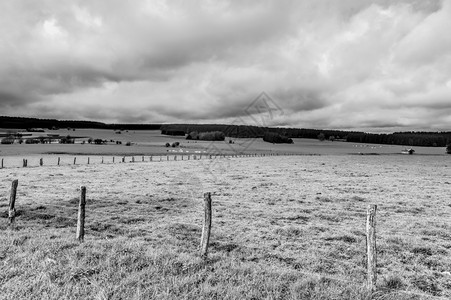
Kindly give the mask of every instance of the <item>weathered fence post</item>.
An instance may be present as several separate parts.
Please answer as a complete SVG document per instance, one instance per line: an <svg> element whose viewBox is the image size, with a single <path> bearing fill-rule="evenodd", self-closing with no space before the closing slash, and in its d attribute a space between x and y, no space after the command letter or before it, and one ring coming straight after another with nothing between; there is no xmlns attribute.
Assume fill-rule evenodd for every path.
<svg viewBox="0 0 451 300"><path fill-rule="evenodd" d="M150 161L153 161L153 157L151 155L150 157Z"/></svg>
<svg viewBox="0 0 451 300"><path fill-rule="evenodd" d="M15 222L15 217L16 213L15 206L16 197L18 184L18 180L17 179L12 181L11 191L10 198L8 215L9 223L10 226L13 227Z"/></svg>
<svg viewBox="0 0 451 300"><path fill-rule="evenodd" d="M60 157L58 157L57 165L59 166L60 164Z"/></svg>
<svg viewBox="0 0 451 300"><path fill-rule="evenodd" d="M135 160L135 157L133 155L132 157L132 161L134 164Z"/></svg>
<svg viewBox="0 0 451 300"><path fill-rule="evenodd" d="M125 157L122 157L122 163L125 163Z"/></svg>
<svg viewBox="0 0 451 300"><path fill-rule="evenodd" d="M43 166L43 158L40 158L39 164L41 165L39 166Z"/></svg>
<svg viewBox="0 0 451 300"><path fill-rule="evenodd" d="M101 164L105 163L104 162L104 157L102 157Z"/></svg>
<svg viewBox="0 0 451 300"><path fill-rule="evenodd" d="M211 194L212 193L208 192L204 194L204 213L205 213L203 226L201 240L201 255L205 260L207 257L208 249L210 236L211 232L212 217L211 200Z"/></svg>
<svg viewBox="0 0 451 300"><path fill-rule="evenodd" d="M375 291L376 287L377 276L376 269L377 265L376 248L376 213L377 205L372 204L368 206L367 213L366 233L367 241L366 239L367 251L367 286L370 291Z"/></svg>
<svg viewBox="0 0 451 300"><path fill-rule="evenodd" d="M2 157L1 163L1 167L3 170L4 164L4 160Z"/></svg>
<svg viewBox="0 0 451 300"><path fill-rule="evenodd" d="M87 163L89 166L90 162L90 157L88 157Z"/></svg>
<svg viewBox="0 0 451 300"><path fill-rule="evenodd" d="M86 188L85 186L81 186L81 192L79 204L78 217L77 225L76 238L81 242L85 241L84 240L84 234L85 214L86 194Z"/></svg>
<svg viewBox="0 0 451 300"><path fill-rule="evenodd" d="M167 154L167 161L169 161L169 156Z"/></svg>
<svg viewBox="0 0 451 300"><path fill-rule="evenodd" d="M115 163L115 157L113 155L112 162Z"/></svg>
<svg viewBox="0 0 451 300"><path fill-rule="evenodd" d="M27 160L23 159L23 167L26 167L26 161Z"/></svg>
<svg viewBox="0 0 451 300"><path fill-rule="evenodd" d="M74 157L73 165L74 164L75 166L76 162L76 157Z"/></svg>

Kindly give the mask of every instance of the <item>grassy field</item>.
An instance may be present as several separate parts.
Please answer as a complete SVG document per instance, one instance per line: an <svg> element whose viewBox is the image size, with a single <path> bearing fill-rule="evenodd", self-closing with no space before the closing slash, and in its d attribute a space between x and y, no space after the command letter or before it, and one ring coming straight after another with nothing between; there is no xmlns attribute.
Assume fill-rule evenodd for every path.
<svg viewBox="0 0 451 300"><path fill-rule="evenodd" d="M294 139L294 144L273 144L265 142L261 139L233 139L233 144L228 143L229 138L222 142L198 141L190 141L182 137L161 135L159 131L124 131L120 134L116 134L114 130L80 129L73 131L63 129L48 132L54 134L90 137L110 141L107 145L81 144L81 140L77 140L77 144L24 144L0 145L0 158L4 158L4 165L8 167L17 167L22 166L22 159L27 157L30 166L37 166L41 157L47 162L56 165L57 157L61 156L66 164L73 163L73 156L106 156L105 161L112 162L112 157L130 156L189 155L204 153L230 155L240 153L254 153L263 154L276 153L283 154L287 153L296 154L333 155L363 154L370 155L399 155L404 146L394 145L382 145L324 141L308 139ZM416 155L435 155L446 156L444 147L414 147ZM181 145L175 148L167 148L164 144L177 142ZM87 158L80 158L79 163L87 163ZM42 135L47 135L47 133L32 133L37 136ZM122 145L117 145L115 141L121 141ZM131 146L126 146L127 142L131 142ZM93 160L101 161L101 157Z"/></svg>
<svg viewBox="0 0 451 300"><path fill-rule="evenodd" d="M50 166L27 168L10 168L1 170L0 203L0 299L370 299L365 287L365 220L367 204L377 204L378 290L372 299L451 299L451 182L449 175L451 156L439 155L334 155L312 156L286 156L128 163ZM204 262L198 254L203 213L202 192L211 192L213 201L213 226L209 258ZM84 244L75 241L75 231L79 188L83 184L88 190L86 236ZM17 227L14 231L7 229L7 210L10 184L13 179L19 179ZM348 146L344 151L369 148L330 142L333 147Z"/></svg>

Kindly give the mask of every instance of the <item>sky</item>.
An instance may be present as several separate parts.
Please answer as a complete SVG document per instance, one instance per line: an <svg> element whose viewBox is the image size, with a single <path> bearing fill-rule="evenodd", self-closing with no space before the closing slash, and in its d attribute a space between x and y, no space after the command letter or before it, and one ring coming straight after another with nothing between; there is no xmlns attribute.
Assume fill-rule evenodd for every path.
<svg viewBox="0 0 451 300"><path fill-rule="evenodd" d="M387 132L416 130L437 131L451 131L451 0L242 0L238 1L214 0L171 1L157 0L93 0L87 1L65 0L16 0L0 2L0 115L96 121L111 123L213 123Z"/></svg>

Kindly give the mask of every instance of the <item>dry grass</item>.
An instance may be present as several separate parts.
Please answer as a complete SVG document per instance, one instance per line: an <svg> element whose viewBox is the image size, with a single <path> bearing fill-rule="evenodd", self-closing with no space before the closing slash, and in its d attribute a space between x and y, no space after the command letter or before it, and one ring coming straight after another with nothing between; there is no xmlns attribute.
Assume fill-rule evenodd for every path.
<svg viewBox="0 0 451 300"><path fill-rule="evenodd" d="M0 299L310 299L369 299L364 287L365 269L365 214L368 203L378 203L377 219L379 290L374 299L429 299L400 291L451 298L451 208L449 200L450 190L447 167L451 162L447 157L425 156L294 156L143 163L107 165L85 165L1 170L3 184L0 188L0 267ZM213 228L209 260L204 262L197 255L202 219L202 192L212 191L213 207ZM76 211L80 184L88 187L86 242L80 245L75 239ZM6 229L6 213L10 182L19 178L17 227L14 232Z"/></svg>

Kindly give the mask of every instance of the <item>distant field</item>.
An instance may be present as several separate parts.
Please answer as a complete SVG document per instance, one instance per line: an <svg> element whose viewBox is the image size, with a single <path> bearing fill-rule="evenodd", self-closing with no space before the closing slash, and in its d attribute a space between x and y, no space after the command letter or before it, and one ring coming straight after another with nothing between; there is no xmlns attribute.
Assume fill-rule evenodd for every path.
<svg viewBox="0 0 451 300"><path fill-rule="evenodd" d="M24 144L0 145L0 157L11 156L26 156L55 154L82 155L99 155L103 156L112 155L155 155L180 153L194 153L198 151L206 151L214 154L257 153L279 153L312 154L330 155L343 154L400 154L404 146L364 144L341 142L320 141L309 139L294 139L294 144L273 144L265 142L261 139L237 139L233 138L234 144L229 144L230 137L224 142L194 141L187 140L183 137L161 135L159 131L124 131L120 134L116 134L114 130L80 129L73 131L65 130L50 131L49 133L62 135L85 136L104 140L113 141L106 145L100 145L80 144L81 140L74 144L65 145L56 143L52 144L40 144L28 145ZM417 155L429 154L434 155L445 155L445 148L421 147L414 147ZM181 146L176 148L167 148L163 145L167 143L179 142ZM121 141L123 145L116 145L115 141ZM40 136L48 133L33 133ZM131 142L132 146L126 146L126 142Z"/></svg>
<svg viewBox="0 0 451 300"><path fill-rule="evenodd" d="M451 182L449 175L451 156L417 155L324 155L318 156L264 157L115 164L104 164L33 168L17 168L0 170L2 184L0 188L0 299L309 299L369 299L365 287L365 212L369 203L377 204L378 278L379 291L372 299L451 299ZM213 227L210 256L206 263L198 257L202 209L202 193L212 192L213 206ZM88 192L86 241L82 244L74 241L79 185L87 185ZM357 147L343 143L321 143L314 141L296 141L294 147L308 154L315 149L328 149L344 154L352 150L374 152L382 148ZM13 179L19 179L17 231L6 230L6 214L10 184ZM252 144L255 150L267 151L263 147L278 147L257 142ZM162 141L174 138L157 137Z"/></svg>

